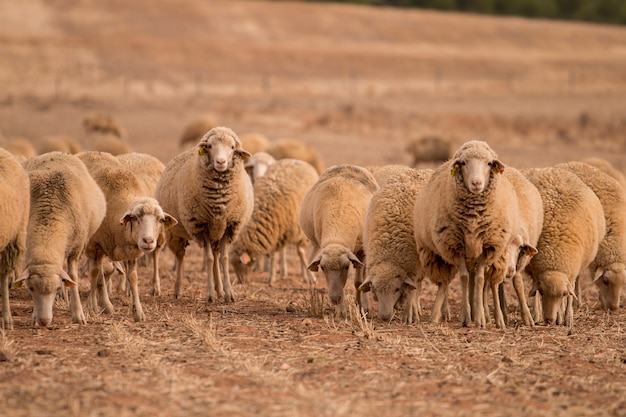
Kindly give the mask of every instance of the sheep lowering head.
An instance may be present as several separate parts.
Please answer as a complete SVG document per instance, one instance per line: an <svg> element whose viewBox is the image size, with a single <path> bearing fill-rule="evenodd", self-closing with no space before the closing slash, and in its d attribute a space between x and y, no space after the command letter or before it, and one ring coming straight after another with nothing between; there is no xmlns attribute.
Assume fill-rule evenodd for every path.
<svg viewBox="0 0 626 417"><path fill-rule="evenodd" d="M616 263L607 266L598 268L593 277L593 281L596 285L598 289L598 293L601 304L603 308L613 310L619 309L621 289L626 281L626 265L622 263Z"/></svg>
<svg viewBox="0 0 626 417"><path fill-rule="evenodd" d="M454 155L452 166L451 175L457 178L457 181L462 181L467 190L475 194L481 194L489 185L492 174L500 174L504 171L505 165L497 159L497 156L487 143L479 141L471 141L464 144Z"/></svg>
<svg viewBox="0 0 626 417"><path fill-rule="evenodd" d="M317 272L319 268L324 272L329 286L329 299L333 305L339 305L342 301L345 284L347 280L348 272L351 265L356 269L364 268L365 266L358 258L355 254L342 245L338 244L329 244L308 266L309 271Z"/></svg>

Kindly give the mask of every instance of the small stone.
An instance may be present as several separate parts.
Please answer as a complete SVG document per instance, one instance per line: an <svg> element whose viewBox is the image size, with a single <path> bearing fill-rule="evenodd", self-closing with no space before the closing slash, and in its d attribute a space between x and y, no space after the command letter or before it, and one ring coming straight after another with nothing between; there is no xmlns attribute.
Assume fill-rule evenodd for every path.
<svg viewBox="0 0 626 417"><path fill-rule="evenodd" d="M280 367L281 370L287 370L291 368L291 366L287 363L283 363Z"/></svg>
<svg viewBox="0 0 626 417"><path fill-rule="evenodd" d="M312 326L312 320L308 318L307 318L303 320L302 323L304 326L308 327Z"/></svg>
<svg viewBox="0 0 626 417"><path fill-rule="evenodd" d="M110 356L111 353L109 349L105 348L106 349L102 349L97 352L97 356L100 357L106 357Z"/></svg>
<svg viewBox="0 0 626 417"><path fill-rule="evenodd" d="M293 313L297 311L294 305L293 304L289 304L286 308L286 311L290 313Z"/></svg>

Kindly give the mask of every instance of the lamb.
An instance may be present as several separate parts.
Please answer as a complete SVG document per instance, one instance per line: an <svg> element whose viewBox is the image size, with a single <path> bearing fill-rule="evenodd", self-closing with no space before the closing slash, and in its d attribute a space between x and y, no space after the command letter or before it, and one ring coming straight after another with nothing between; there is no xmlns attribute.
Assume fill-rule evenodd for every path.
<svg viewBox="0 0 626 417"><path fill-rule="evenodd" d="M308 270L316 272L320 267L325 275L329 292L329 298L338 315L345 316L346 312L344 297L344 289L350 264L356 269L354 283L356 289L363 283L363 272L365 256L362 235L363 227L367 206L374 192L379 189L372 174L363 168L346 164L332 166L322 173L318 180L308 192L302 202L299 215L300 226L319 254L309 263ZM369 311L369 304L366 294L357 291L357 303L362 310Z"/></svg>
<svg viewBox="0 0 626 417"><path fill-rule="evenodd" d="M26 248L26 239L29 215L30 199L29 177L18 160L7 150L0 148L0 201L0 216L3 220L0 229L0 272L2 299L2 315L4 329L13 329L13 324L9 300L9 287L14 275L20 272L23 264Z"/></svg>
<svg viewBox="0 0 626 417"><path fill-rule="evenodd" d="M604 173L609 175L618 181L623 188L626 189L626 177L618 170L608 161L604 159L595 157L590 157L582 160L582 162L589 164L599 169Z"/></svg>
<svg viewBox="0 0 626 417"><path fill-rule="evenodd" d="M304 247L308 242L298 222L298 215L303 198L319 177L315 169L309 164L303 161L291 159L283 159L270 166L266 174L257 180L254 185L254 206L250 221L243 227L238 237L230 247L230 261L240 281L244 282L250 268L259 257L268 254L272 254L287 244L295 244L301 263L304 282L314 283L315 279L307 268L304 252ZM269 285L273 285L275 272L271 261L269 275Z"/></svg>
<svg viewBox="0 0 626 417"><path fill-rule="evenodd" d="M311 164L317 171L321 175L324 170L324 166L322 158L316 148L309 144L291 139L283 139L277 141L269 146L265 151L276 159L290 158L303 160Z"/></svg>
<svg viewBox="0 0 626 417"><path fill-rule="evenodd" d="M447 296L448 285L457 270L460 276L462 294L461 325L468 326L470 321L469 270L475 270L476 284L473 300L477 326L485 326L483 295L484 271L501 258L516 229L516 195L507 181L501 179L504 165L485 141L470 141L461 146L450 161L443 164L434 171L429 182L416 199L414 210L414 230L419 258L425 273L438 287L430 322L440 322L442 308Z"/></svg>
<svg viewBox="0 0 626 417"><path fill-rule="evenodd" d="M527 269L532 276L533 286L530 292L530 297L540 293L543 310L543 317L546 324L556 323L571 326L573 322L573 300L575 296L574 287L576 278L595 258L605 233L605 220L601 204L598 198L588 186L573 173L565 169L552 167L548 168L526 170L522 171L537 188L542 198L544 213L544 223L537 245L538 253L531 259ZM564 296L567 305L564 316L560 308Z"/></svg>
<svg viewBox="0 0 626 417"><path fill-rule="evenodd" d="M179 148L186 150L196 145L208 131L218 126L218 123L211 117L206 116L193 121L185 127L179 141Z"/></svg>
<svg viewBox="0 0 626 417"><path fill-rule="evenodd" d="M95 313L99 301L101 306L109 313L114 311L108 295L108 284L104 281L103 266L105 255L113 262L120 261L125 262L127 276L129 280L132 297L134 321L146 321L139 297L136 259L156 249L158 238L164 228L172 227L178 223L175 218L163 210L156 199L148 195L136 175L116 159L112 163L110 154L93 152L79 153L78 157L87 161L88 170L104 193L107 203L106 215L100 226L88 243L86 254L92 265L90 273L91 284L90 307Z"/></svg>
<svg viewBox="0 0 626 417"><path fill-rule="evenodd" d="M417 166L422 163L427 162L442 163L451 158L453 154L453 150L451 142L440 137L436 136L425 136L413 140L407 143L404 150L411 156L413 166Z"/></svg>
<svg viewBox="0 0 626 417"><path fill-rule="evenodd" d="M175 298L179 297L183 272L185 248L191 239L203 247L207 263L207 303L211 303L223 295L226 302L234 301L228 270L228 252L231 242L236 239L241 228L250 218L253 207L253 188L249 177L245 172L243 164L250 157L250 153L242 148L241 143L235 132L225 127L216 127L207 132L195 147L180 154L168 163L158 184L155 193L156 197L167 211L173 214L179 221L178 225L166 232L167 245L176 257L176 280L174 294Z"/></svg>
<svg viewBox="0 0 626 417"><path fill-rule="evenodd" d="M393 317L394 307L404 306L404 321L413 323L419 316L419 298L423 276L418 260L413 228L413 210L416 197L431 176L433 170L418 170L399 165L394 165L381 168L375 171L374 175L378 181L380 174L379 190L374 193L367 208L363 233L364 246L367 259L367 276L359 290L366 292L371 290L378 302L378 319L388 321Z"/></svg>
<svg viewBox="0 0 626 417"><path fill-rule="evenodd" d="M30 181L30 209L26 255L27 261L26 268L17 280L15 284L25 283L34 301L32 324L47 326L52 322L54 302L58 291L64 286L71 286L70 303L73 323L86 324L86 319L81 305L78 287L78 263L91 237L96 231L104 218L106 210L106 203L104 195L79 158L67 153L51 152L30 159L25 165ZM63 270L66 261L68 272Z"/></svg>
<svg viewBox="0 0 626 417"><path fill-rule="evenodd" d="M243 147L247 150L253 155L259 152L264 152L269 145L269 139L265 135L258 133L249 133L240 135L240 139Z"/></svg>
<svg viewBox="0 0 626 417"><path fill-rule="evenodd" d="M616 179L591 165L581 162L571 162L557 165L555 167L569 170L575 174L596 194L602 206L606 225L605 235L599 245L597 255L589 266L593 280L599 291L599 298L602 308L606 309L615 310L619 309L621 289L626 281L626 191ZM577 296L581 295L577 290Z"/></svg>

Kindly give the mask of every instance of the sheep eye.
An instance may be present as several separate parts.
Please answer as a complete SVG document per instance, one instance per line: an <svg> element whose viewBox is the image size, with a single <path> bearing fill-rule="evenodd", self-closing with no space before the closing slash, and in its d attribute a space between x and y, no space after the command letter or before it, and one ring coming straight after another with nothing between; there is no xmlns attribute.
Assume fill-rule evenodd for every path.
<svg viewBox="0 0 626 417"><path fill-rule="evenodd" d="M320 269L323 271L325 271L325 267L321 266L320 265Z"/></svg>
<svg viewBox="0 0 626 417"><path fill-rule="evenodd" d="M34 292L34 286L30 285L29 284L28 288L30 292Z"/></svg>
<svg viewBox="0 0 626 417"><path fill-rule="evenodd" d="M349 270L349 265L346 265L344 268L344 270Z"/></svg>
<svg viewBox="0 0 626 417"><path fill-rule="evenodd" d="M609 285L609 281L605 276L603 279L603 284L607 286Z"/></svg>
<svg viewBox="0 0 626 417"><path fill-rule="evenodd" d="M396 288L395 291L396 292L400 292L401 289L400 288Z"/></svg>

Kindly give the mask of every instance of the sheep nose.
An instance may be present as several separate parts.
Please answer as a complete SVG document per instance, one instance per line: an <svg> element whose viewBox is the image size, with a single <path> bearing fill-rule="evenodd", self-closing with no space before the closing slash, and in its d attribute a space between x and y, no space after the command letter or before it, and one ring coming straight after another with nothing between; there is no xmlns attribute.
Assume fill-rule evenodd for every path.
<svg viewBox="0 0 626 417"><path fill-rule="evenodd" d="M38 324L43 327L47 327L52 321L52 318L38 318Z"/></svg>
<svg viewBox="0 0 626 417"><path fill-rule="evenodd" d="M152 244L154 242L154 238L150 237L144 237L143 240L144 243L148 244Z"/></svg>
<svg viewBox="0 0 626 417"><path fill-rule="evenodd" d="M342 299L342 296L340 295L336 296L330 296L330 300L332 304L336 305L341 303Z"/></svg>

